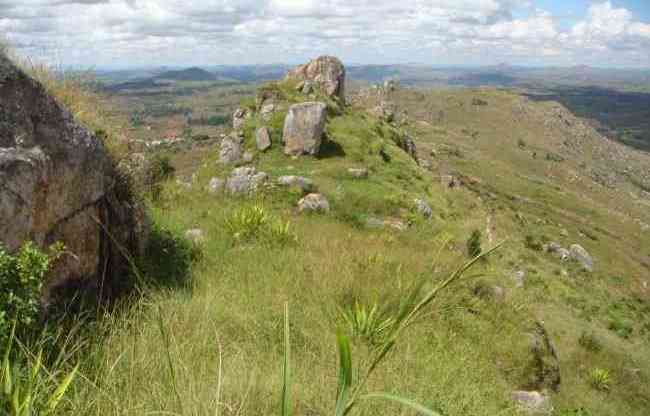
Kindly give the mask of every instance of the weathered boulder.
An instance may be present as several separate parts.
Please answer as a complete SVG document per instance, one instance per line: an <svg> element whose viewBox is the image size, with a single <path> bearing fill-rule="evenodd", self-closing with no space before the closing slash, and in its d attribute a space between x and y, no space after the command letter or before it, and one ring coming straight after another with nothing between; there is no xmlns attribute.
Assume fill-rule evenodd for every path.
<svg viewBox="0 0 650 416"><path fill-rule="evenodd" d="M239 130L243 129L246 120L249 116L248 110L241 108L237 108L233 114L233 129L235 130Z"/></svg>
<svg viewBox="0 0 650 416"><path fill-rule="evenodd" d="M319 102L305 102L307 103L296 104L290 107L284 123L283 139L285 146L284 150L285 154L294 156L306 154L309 155L317 155L320 149L326 121L326 104Z"/></svg>
<svg viewBox="0 0 650 416"><path fill-rule="evenodd" d="M295 187L299 188L302 192L309 193L314 192L315 188L314 183L309 179L304 177L291 175L289 176L283 176L279 177L277 181L278 185L282 186L291 187Z"/></svg>
<svg viewBox="0 0 650 416"><path fill-rule="evenodd" d="M96 295L105 300L118 295L130 285L128 279L130 267L123 251L136 256L144 249L148 227L144 211L129 189L128 179L119 172L101 140L76 122L71 114L46 92L43 86L28 76L5 57L0 54L0 242L13 252L29 239L42 247L58 242L65 243L67 255L58 261L44 290L43 300L46 305L76 290L82 290L87 295Z"/></svg>
<svg viewBox="0 0 650 416"><path fill-rule="evenodd" d="M243 138L237 134L233 134L226 137L222 140L220 147L219 158L219 162L223 164L232 164L241 162L243 155Z"/></svg>
<svg viewBox="0 0 650 416"><path fill-rule="evenodd" d="M269 131L267 127L260 127L256 132L256 145L258 150L263 151L268 150L271 146L271 139Z"/></svg>
<svg viewBox="0 0 650 416"><path fill-rule="evenodd" d="M312 86L315 85L323 91L327 95L332 98L337 97L342 103L345 99L345 68L339 59L331 56L322 56L306 64L298 66L287 74L286 79L293 80L304 81L300 89L304 92L309 84L309 89L306 93L311 93Z"/></svg>
<svg viewBox="0 0 650 416"><path fill-rule="evenodd" d="M530 416L549 416L553 414L554 409L550 397L546 394L535 391L514 391L512 394L512 399L517 405L521 411Z"/></svg>
<svg viewBox="0 0 650 416"><path fill-rule="evenodd" d="M226 191L232 195L249 195L257 191L268 179L268 175L263 172L259 172L253 167L239 167L241 168L234 169L226 182Z"/></svg>
<svg viewBox="0 0 650 416"><path fill-rule="evenodd" d="M581 246L577 244L572 244L569 249L571 259L576 261L581 264L584 269L589 272L592 272L594 268L594 264L593 259L589 253Z"/></svg>
<svg viewBox="0 0 650 416"><path fill-rule="evenodd" d="M299 201L298 206L300 212L318 212L325 213L329 212L330 208L328 200L322 194L316 193L311 193L306 196Z"/></svg>

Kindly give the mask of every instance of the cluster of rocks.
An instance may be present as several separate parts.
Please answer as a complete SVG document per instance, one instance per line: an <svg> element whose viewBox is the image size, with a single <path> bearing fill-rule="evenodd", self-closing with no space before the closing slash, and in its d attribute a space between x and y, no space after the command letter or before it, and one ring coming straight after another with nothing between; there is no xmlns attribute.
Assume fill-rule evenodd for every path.
<svg viewBox="0 0 650 416"><path fill-rule="evenodd" d="M268 175L264 172L259 172L253 167L240 167L233 170L228 178L224 179L216 177L212 178L208 185L208 192L216 195L225 192L230 195L251 195L258 191L269 179Z"/></svg>
<svg viewBox="0 0 650 416"><path fill-rule="evenodd" d="M580 244L573 244L567 249L563 247L557 242L552 242L543 246L544 251L552 254L557 257L562 261L569 261L569 260L578 262L583 268L585 270L592 273L594 269L594 261L590 254Z"/></svg>

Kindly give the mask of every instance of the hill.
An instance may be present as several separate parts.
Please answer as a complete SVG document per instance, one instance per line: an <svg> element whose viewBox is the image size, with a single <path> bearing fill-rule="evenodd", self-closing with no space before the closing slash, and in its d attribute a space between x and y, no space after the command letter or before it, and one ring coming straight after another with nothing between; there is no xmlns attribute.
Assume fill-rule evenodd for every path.
<svg viewBox="0 0 650 416"><path fill-rule="evenodd" d="M159 80L188 81L214 81L217 79L214 74L203 69L195 67L191 67L186 69L178 70L167 71L157 75L155 78Z"/></svg>

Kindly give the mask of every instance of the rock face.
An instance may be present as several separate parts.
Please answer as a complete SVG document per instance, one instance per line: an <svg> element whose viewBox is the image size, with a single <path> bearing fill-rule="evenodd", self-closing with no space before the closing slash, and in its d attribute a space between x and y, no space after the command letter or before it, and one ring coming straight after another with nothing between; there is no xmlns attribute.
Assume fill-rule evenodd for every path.
<svg viewBox="0 0 650 416"><path fill-rule="evenodd" d="M319 88L327 95L332 98L337 97L342 103L345 98L345 68L339 59L331 56L322 56L306 64L298 66L287 74L286 78L293 80L304 81L301 88L305 93L305 89L309 84L309 89L307 93L311 93L311 86L315 85Z"/></svg>
<svg viewBox="0 0 650 416"><path fill-rule="evenodd" d="M300 212L318 212L325 213L329 212L330 208L329 203L325 197L322 194L314 193L309 194L299 201L298 206Z"/></svg>
<svg viewBox="0 0 650 416"><path fill-rule="evenodd" d="M319 102L305 102L307 103L296 104L290 107L284 123L283 139L285 146L284 150L285 154L296 156L305 154L310 155L318 155L320 148L326 120L326 104Z"/></svg>
<svg viewBox="0 0 650 416"><path fill-rule="evenodd" d="M268 150L271 146L271 140L268 128L266 127L260 127L256 132L256 145L258 150L263 151Z"/></svg>
<svg viewBox="0 0 650 416"><path fill-rule="evenodd" d="M29 239L42 247L57 242L64 243L69 253L60 260L52 271L52 279L44 290L44 301L46 305L75 290L109 299L128 287L129 265L120 250L125 249L136 256L143 250L146 237L147 224L144 212L131 195L107 151L100 140L73 120L72 115L47 93L42 86L13 65L8 59L0 54L0 242L13 252Z"/></svg>

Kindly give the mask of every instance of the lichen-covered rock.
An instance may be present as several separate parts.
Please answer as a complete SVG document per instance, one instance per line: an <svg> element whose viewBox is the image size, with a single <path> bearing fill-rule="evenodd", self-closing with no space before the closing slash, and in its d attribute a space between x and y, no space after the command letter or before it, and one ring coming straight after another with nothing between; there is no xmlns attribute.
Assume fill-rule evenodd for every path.
<svg viewBox="0 0 650 416"><path fill-rule="evenodd" d="M76 122L71 114L49 95L42 86L19 69L5 57L0 55L0 242L13 252L29 239L42 247L59 241L65 244L69 254L58 261L44 290L44 301L46 305L76 289L108 299L128 288L129 265L123 251L136 255L143 251L148 227L144 211L129 190L128 181L119 172L101 140Z"/></svg>
<svg viewBox="0 0 650 416"><path fill-rule="evenodd" d="M323 91L327 95L332 98L337 97L342 103L345 99L345 78L346 72L344 66L338 58L327 56L322 56L306 64L298 66L287 74L286 79L293 80L304 81L300 89L305 93L311 93L312 86L315 85ZM305 92L308 87L310 89Z"/></svg>
<svg viewBox="0 0 650 416"><path fill-rule="evenodd" d="M298 206L300 212L316 212L325 213L329 212L330 208L328 200L322 194L316 193L311 193L306 196L299 201Z"/></svg>
<svg viewBox="0 0 650 416"><path fill-rule="evenodd" d="M267 127L260 127L256 132L256 145L258 150L263 151L268 150L271 146L271 139L269 131Z"/></svg>
<svg viewBox="0 0 650 416"><path fill-rule="evenodd" d="M584 269L589 272L592 272L594 268L594 264L593 259L589 253L581 246L577 244L572 244L569 249L571 259L576 261L581 264Z"/></svg>
<svg viewBox="0 0 650 416"><path fill-rule="evenodd" d="M294 156L303 155L318 155L320 148L326 120L326 104L319 102L307 102L290 106L284 125L283 139L285 146L284 150L285 154Z"/></svg>
<svg viewBox="0 0 650 416"><path fill-rule="evenodd" d="M253 167L241 167L233 170L233 171L226 181L226 191L232 195L249 195L255 193L268 179L268 175L263 172L259 172Z"/></svg>
<svg viewBox="0 0 650 416"><path fill-rule="evenodd" d="M234 134L224 138L221 143L220 147L219 158L219 162L222 164L234 164L238 163L242 161L243 153L243 137Z"/></svg>

